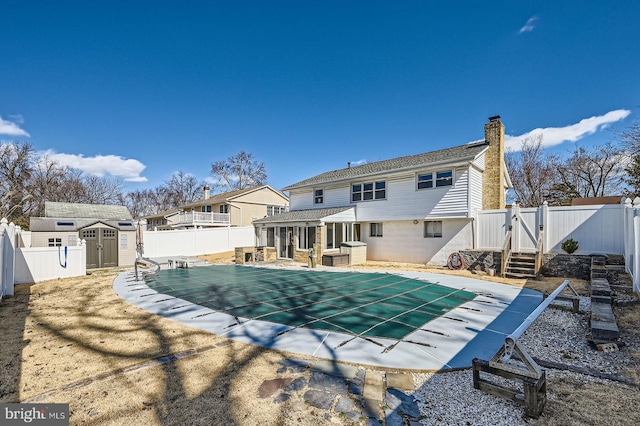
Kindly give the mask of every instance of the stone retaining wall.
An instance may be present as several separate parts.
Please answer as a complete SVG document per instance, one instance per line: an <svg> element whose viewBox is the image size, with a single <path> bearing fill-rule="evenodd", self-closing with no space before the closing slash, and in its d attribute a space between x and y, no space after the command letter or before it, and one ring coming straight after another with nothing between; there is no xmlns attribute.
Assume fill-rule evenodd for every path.
<svg viewBox="0 0 640 426"><path fill-rule="evenodd" d="M543 264L540 271L540 275L552 277L560 277L575 278L589 280L590 274L591 256L587 255L573 255L554 253L548 253L544 255ZM494 251L465 250L460 252L465 261L465 268L471 270L477 270L486 271L489 269L494 269L498 275L501 270L501 251Z"/></svg>

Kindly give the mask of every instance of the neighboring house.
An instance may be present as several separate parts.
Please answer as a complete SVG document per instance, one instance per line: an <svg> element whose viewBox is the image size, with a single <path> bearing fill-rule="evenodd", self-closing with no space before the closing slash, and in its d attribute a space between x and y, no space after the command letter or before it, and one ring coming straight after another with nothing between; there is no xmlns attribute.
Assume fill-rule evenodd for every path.
<svg viewBox="0 0 640 426"><path fill-rule="evenodd" d="M505 208L505 193L512 186L504 162L504 127L498 115L485 125L485 140L441 150L387 160L326 172L283 188L290 193L290 212L253 221L260 246L266 246L266 258L274 257L307 262L308 249L317 243L318 256L338 252L342 242L361 241L367 243L367 259L415 263L445 264L451 252L473 248L475 238L473 220L478 210Z"/></svg>
<svg viewBox="0 0 640 426"><path fill-rule="evenodd" d="M31 247L61 247L78 245L80 240L85 240L87 248L87 269L133 265L136 257L135 223L128 209L124 206L50 202L45 202L45 208L44 217L30 217Z"/></svg>
<svg viewBox="0 0 640 426"><path fill-rule="evenodd" d="M148 230L188 229L190 228L236 226L251 226L254 219L281 213L288 211L289 201L287 196L267 185L257 187L223 193L210 196L208 186L204 186L204 198L198 201L186 204L178 208L158 213L153 215L145 216Z"/></svg>

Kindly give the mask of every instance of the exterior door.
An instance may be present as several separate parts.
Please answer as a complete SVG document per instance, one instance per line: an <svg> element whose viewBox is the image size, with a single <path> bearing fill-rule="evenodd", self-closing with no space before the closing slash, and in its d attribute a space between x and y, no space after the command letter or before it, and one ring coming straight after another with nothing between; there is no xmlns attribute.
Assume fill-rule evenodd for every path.
<svg viewBox="0 0 640 426"><path fill-rule="evenodd" d="M81 231L81 238L86 241L87 254L86 265L87 269L92 269L104 267L114 267L118 265L118 240L117 242L118 232L110 228L93 228L87 229Z"/></svg>
<svg viewBox="0 0 640 426"><path fill-rule="evenodd" d="M293 237L294 227L279 227L279 258L293 259Z"/></svg>

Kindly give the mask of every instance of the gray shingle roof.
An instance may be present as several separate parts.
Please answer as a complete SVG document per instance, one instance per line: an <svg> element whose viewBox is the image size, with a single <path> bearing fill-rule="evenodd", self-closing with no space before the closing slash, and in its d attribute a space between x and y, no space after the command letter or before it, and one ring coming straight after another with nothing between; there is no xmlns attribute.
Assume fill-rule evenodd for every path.
<svg viewBox="0 0 640 426"><path fill-rule="evenodd" d="M71 203L49 202L45 202L45 212L44 216L50 218L72 218L95 219L130 220L134 220L126 206Z"/></svg>
<svg viewBox="0 0 640 426"><path fill-rule="evenodd" d="M291 222L312 221L320 220L323 218L354 208L353 206L346 206L344 207L340 207L317 209L299 210L287 212L280 214L259 219L253 221L253 223Z"/></svg>
<svg viewBox="0 0 640 426"><path fill-rule="evenodd" d="M431 165L445 163L451 163L474 159L488 147L489 142L483 141L415 155L405 156L392 159L369 163L362 165L326 172L293 184L281 189L286 192L293 189L322 184L349 179L360 178L370 175L381 173L421 167L427 167Z"/></svg>

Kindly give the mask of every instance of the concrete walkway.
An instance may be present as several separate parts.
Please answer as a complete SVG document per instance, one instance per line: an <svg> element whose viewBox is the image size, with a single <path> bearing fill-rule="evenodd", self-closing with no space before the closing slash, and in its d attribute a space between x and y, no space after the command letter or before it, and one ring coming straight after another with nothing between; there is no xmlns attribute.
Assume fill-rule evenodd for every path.
<svg viewBox="0 0 640 426"><path fill-rule="evenodd" d="M123 299L149 312L235 340L268 348L313 356L324 359L361 365L419 371L439 371L471 367L472 358L490 359L502 345L506 336L515 330L542 300L542 294L536 291L507 285L449 275L417 272L397 272L398 275L477 293L476 298L427 323L401 341L377 338L366 339L340 333L291 327L285 325L243 318L237 319L227 314L214 311L181 299L157 293L142 282L136 281L134 272L122 272L114 281L114 291ZM340 268L331 268L331 271L346 271ZM286 270L283 265L270 266ZM368 270L367 272L389 272Z"/></svg>

